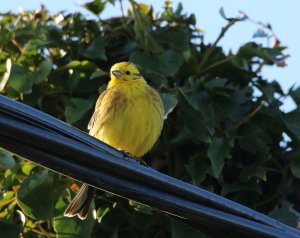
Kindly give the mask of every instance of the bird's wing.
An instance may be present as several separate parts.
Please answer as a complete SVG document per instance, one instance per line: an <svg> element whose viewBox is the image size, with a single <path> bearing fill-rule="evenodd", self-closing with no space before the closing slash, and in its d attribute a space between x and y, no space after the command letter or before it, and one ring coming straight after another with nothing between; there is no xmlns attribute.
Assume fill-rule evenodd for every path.
<svg viewBox="0 0 300 238"><path fill-rule="evenodd" d="M105 95L107 94L108 90L106 90L102 92L99 97L97 101L95 106L95 110L88 124L88 125L87 129L90 130L93 128L95 120L99 115L98 116L99 112L101 103Z"/></svg>
<svg viewBox="0 0 300 238"><path fill-rule="evenodd" d="M162 100L158 92L151 87L149 85L149 90L151 98L151 99L154 103L154 105L156 109L161 116L161 120L163 121L164 120L164 116L165 112Z"/></svg>

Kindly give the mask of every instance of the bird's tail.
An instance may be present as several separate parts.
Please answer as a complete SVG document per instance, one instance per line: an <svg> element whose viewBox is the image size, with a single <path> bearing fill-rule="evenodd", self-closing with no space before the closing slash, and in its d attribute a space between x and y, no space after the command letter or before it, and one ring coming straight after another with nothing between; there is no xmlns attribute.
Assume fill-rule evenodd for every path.
<svg viewBox="0 0 300 238"><path fill-rule="evenodd" d="M81 220L85 219L89 210L90 205L93 199L96 189L84 183L75 197L64 212L64 216L71 217L73 217L77 215Z"/></svg>

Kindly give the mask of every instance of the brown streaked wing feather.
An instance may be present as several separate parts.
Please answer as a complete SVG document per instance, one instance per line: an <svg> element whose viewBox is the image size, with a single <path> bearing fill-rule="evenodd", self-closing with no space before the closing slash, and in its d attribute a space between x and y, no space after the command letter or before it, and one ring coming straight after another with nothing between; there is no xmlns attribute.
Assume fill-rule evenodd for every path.
<svg viewBox="0 0 300 238"><path fill-rule="evenodd" d="M107 94L108 90L106 90L102 92L97 100L95 107L95 110L88 124L88 125L87 129L90 130L91 130L91 129L94 125L95 120L98 116L99 110L103 97Z"/></svg>
<svg viewBox="0 0 300 238"><path fill-rule="evenodd" d="M149 91L151 95L152 100L154 101L154 105L157 110L161 116L162 121L163 119L163 118L165 111L164 113L164 108L163 103L160 96L158 92L151 87L149 85Z"/></svg>

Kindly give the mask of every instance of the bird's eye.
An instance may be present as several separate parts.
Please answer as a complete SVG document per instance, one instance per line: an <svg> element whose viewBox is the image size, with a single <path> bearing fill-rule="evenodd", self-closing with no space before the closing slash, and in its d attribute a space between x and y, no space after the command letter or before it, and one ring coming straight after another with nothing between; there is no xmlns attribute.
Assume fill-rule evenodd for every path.
<svg viewBox="0 0 300 238"><path fill-rule="evenodd" d="M130 75L130 71L126 71L126 73L125 71L126 75Z"/></svg>

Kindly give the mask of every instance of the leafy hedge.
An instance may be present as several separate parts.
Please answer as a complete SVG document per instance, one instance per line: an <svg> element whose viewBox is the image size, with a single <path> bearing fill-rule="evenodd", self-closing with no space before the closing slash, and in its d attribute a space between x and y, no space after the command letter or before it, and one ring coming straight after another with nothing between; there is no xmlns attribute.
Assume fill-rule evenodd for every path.
<svg viewBox="0 0 300 238"><path fill-rule="evenodd" d="M34 12L27 11L17 14L9 12L1 14L0 31L0 72L1 76L0 89L2 94L41 110L84 130L91 115L96 99L109 80L109 68L114 63L127 60L137 64L147 81L160 92L168 115L161 137L153 150L144 158L150 165L158 170L216 193L282 220L294 227L296 223L295 212L289 208L294 204L299 204L300 152L300 88L291 89L287 95L283 93L278 82L265 79L259 71L266 65L284 66L283 48L269 25L264 26L254 36L275 39L275 44L270 47L253 42L242 45L236 53L225 53L218 43L234 24L247 24L248 16L244 14L237 18L229 18L221 11L226 23L215 43L205 44L203 33L196 26L196 16L184 14L181 3L173 10L170 1L166 1L163 13L154 13L151 7L131 1L132 7L127 16L102 20L88 20L81 13L51 15L44 7ZM166 217L146 206L100 191L95 200L96 220L91 215L84 221L62 217L62 213L80 185L68 178L57 174L1 149L0 168L0 225L1 237L17 237L20 232L26 237L177 237L200 237L199 232ZM96 0L84 6L98 16L109 2ZM298 106L293 112L285 113L280 110L283 100L290 95Z"/></svg>

